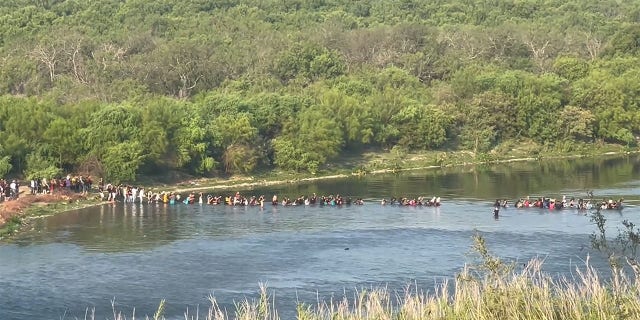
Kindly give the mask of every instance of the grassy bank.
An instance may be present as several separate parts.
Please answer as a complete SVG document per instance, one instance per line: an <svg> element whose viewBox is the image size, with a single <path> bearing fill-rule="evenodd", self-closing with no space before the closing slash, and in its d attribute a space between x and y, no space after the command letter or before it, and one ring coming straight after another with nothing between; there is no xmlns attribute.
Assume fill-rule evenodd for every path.
<svg viewBox="0 0 640 320"><path fill-rule="evenodd" d="M582 158L631 153L635 153L640 151L613 144L576 144L571 148L567 149L546 147L527 142L509 142L501 145L489 153L475 153L468 151L427 151L413 152L400 148L394 148L390 150L378 149L362 150L343 154L338 158L323 167L316 173L280 171L276 169L259 171L249 175L238 174L224 178L195 178L183 177L175 178L170 181L160 181L151 177L141 177L140 182L145 185L164 190L183 192L202 190L245 188L290 183L306 182L323 179L343 178L348 176L387 173L468 165L489 164L528 161L538 161L577 158Z"/></svg>
<svg viewBox="0 0 640 320"><path fill-rule="evenodd" d="M385 288L362 290L350 297L314 304L298 303L296 319L303 320L363 320L368 319L385 320L417 320L436 319L467 320L490 320L516 319L527 320L542 319L546 320L627 319L640 319L640 274L636 272L632 278L615 272L609 281L602 279L598 272L588 265L577 269L573 278L558 278L544 272L542 260L532 260L524 266L515 271L515 264L505 262L489 253L481 236L475 235L474 240L474 250L479 256L478 262L464 267L462 271L450 280L442 282L435 290L425 292L417 288L408 288L402 292L396 292ZM224 320L228 319L255 320L281 320L271 293L266 287L260 286L259 298L252 300L245 299L235 304L235 310L227 310L219 306L214 296L210 298L210 305L206 314L193 314L185 313L186 319ZM164 319L163 310L168 302L163 300L152 319ZM114 312L114 320L124 320L124 315Z"/></svg>

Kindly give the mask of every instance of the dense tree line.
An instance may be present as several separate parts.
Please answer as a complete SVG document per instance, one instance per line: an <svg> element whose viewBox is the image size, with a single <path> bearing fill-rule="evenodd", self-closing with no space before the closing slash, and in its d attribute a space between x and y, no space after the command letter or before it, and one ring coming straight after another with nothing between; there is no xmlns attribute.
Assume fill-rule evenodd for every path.
<svg viewBox="0 0 640 320"><path fill-rule="evenodd" d="M525 0L521 1L415 0L193 0L189 1L167 0L5 0L0 5L0 174L53 175L65 171L99 172L111 180L135 180L135 175L176 169L204 176L218 172L248 173L262 167L314 172L344 151L366 147L398 147L408 150L461 149L484 153L506 143L525 143L569 150L577 142L603 141L635 146L640 132L640 1L586 0Z"/></svg>

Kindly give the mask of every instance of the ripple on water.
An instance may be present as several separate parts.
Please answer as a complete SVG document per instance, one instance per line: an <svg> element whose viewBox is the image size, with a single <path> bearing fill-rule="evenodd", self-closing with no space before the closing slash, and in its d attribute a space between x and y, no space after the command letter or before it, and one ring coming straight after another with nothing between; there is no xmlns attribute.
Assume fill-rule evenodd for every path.
<svg viewBox="0 0 640 320"><path fill-rule="evenodd" d="M276 291L276 302L282 317L295 311L295 301L314 301L336 298L360 288L381 286L401 290L410 283L429 290L437 282L454 275L465 263L475 261L470 249L473 234L478 231L485 236L489 248L499 256L523 262L537 256L546 259L545 269L552 273L570 275L589 253L588 236L595 230L588 217L574 210L503 209L498 220L493 220L491 204L497 198L515 199L528 194L567 195L593 190L597 197L623 195L630 205L640 201L639 180L619 172L634 172L633 162L614 162L601 163L595 171L590 164L519 164L513 167L467 168L327 181L304 185L277 186L270 190L253 190L248 193L289 195L338 193L370 200L363 206L337 207L245 207L209 206L119 205L85 209L36 221L36 232L23 235L12 244L0 244L0 319L51 318L83 318L86 307L95 307L98 319L111 314L110 302L115 296L118 309L129 315L135 305L137 317L154 312L160 299L168 298L167 314L168 318L181 318L187 306L193 310L197 304L207 305L206 297L213 292L223 307L232 310L235 301L256 296L259 283L265 283ZM400 195L415 196L443 196L443 207L395 207L378 205L381 198ZM605 212L613 232L624 218L639 224L640 207L631 205L621 212Z"/></svg>

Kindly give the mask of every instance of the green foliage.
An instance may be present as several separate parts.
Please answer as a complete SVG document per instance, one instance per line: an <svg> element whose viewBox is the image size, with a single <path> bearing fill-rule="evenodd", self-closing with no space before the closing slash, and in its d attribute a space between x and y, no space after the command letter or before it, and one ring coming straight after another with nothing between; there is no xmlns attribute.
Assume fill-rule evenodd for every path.
<svg viewBox="0 0 640 320"><path fill-rule="evenodd" d="M640 132L640 122L638 118L638 107L637 96L638 88L635 83L628 83L633 77L637 76L640 69L636 59L617 59L610 62L615 62L602 69L592 72L585 78L576 83L573 99L576 106L581 106L594 114L595 118L594 124L596 137L610 141L630 144L634 142L634 136ZM624 72L621 68L627 68Z"/></svg>
<svg viewBox="0 0 640 320"><path fill-rule="evenodd" d="M210 129L217 138L216 144L225 147L240 144L248 144L253 143L257 136L258 130L251 125L250 115L246 113L235 114L225 113L217 117L213 122Z"/></svg>
<svg viewBox="0 0 640 320"><path fill-rule="evenodd" d="M373 141L376 120L372 110L368 107L360 102L356 97L349 96L335 89L324 92L321 92L318 98L320 104L318 107L322 113L322 117L330 119L335 122L335 126L341 129L343 133L342 139L347 145L356 146L369 143Z"/></svg>
<svg viewBox="0 0 640 320"><path fill-rule="evenodd" d="M253 124L258 130L258 134L268 140L277 136L281 133L284 122L293 117L299 110L308 105L308 100L305 96L287 94L262 93L250 97L250 105L254 106L250 113L254 120Z"/></svg>
<svg viewBox="0 0 640 320"><path fill-rule="evenodd" d="M276 138L273 143L275 152L275 164L284 169L300 171L306 170L314 175L321 165L325 164L327 160L337 155L343 143L343 134L339 128L319 110L312 107L303 111L299 114L298 118L290 122L285 125L285 134L280 138Z"/></svg>
<svg viewBox="0 0 640 320"><path fill-rule="evenodd" d="M115 183L131 182L135 181L136 175L140 166L143 162L144 157L143 152L143 147L139 142L134 141L130 142L122 142L105 148L104 155L102 160L106 169L104 178Z"/></svg>
<svg viewBox="0 0 640 320"><path fill-rule="evenodd" d="M16 215L12 217L1 226L0 227L0 239L14 234L19 231L21 227L23 222L21 217Z"/></svg>
<svg viewBox="0 0 640 320"><path fill-rule="evenodd" d="M594 115L588 110L584 110L580 108L568 105L559 113L555 126L564 129L561 133L563 139L567 140L582 141L590 141L593 137L593 126L596 120Z"/></svg>
<svg viewBox="0 0 640 320"><path fill-rule="evenodd" d="M472 251L479 257L479 262L471 267L472 269L476 271L481 279L487 277L490 282L498 281L509 275L514 270L515 264L504 262L500 257L496 256L489 251L485 238L480 233L475 233L473 236L473 242Z"/></svg>
<svg viewBox="0 0 640 320"><path fill-rule="evenodd" d="M274 163L278 166L285 169L299 171L306 170L310 172L317 172L320 163L315 159L313 154L309 155L305 150L298 148L292 139L284 138L278 138L273 141L273 145L275 152L275 159Z"/></svg>
<svg viewBox="0 0 640 320"><path fill-rule="evenodd" d="M44 142L51 151L52 155L56 156L54 163L61 167L73 166L78 164L84 153L82 131L84 124L74 118L68 119L58 117L50 122L44 133ZM51 176L42 176L46 178Z"/></svg>
<svg viewBox="0 0 640 320"><path fill-rule="evenodd" d="M633 24L631 25L627 25L622 28L616 32L613 36L610 41L609 47L607 49L606 54L614 56L619 56L623 55L636 56L640 53L640 25Z"/></svg>
<svg viewBox="0 0 640 320"><path fill-rule="evenodd" d="M203 124L202 120L195 116L191 118L182 118L182 126L177 129L173 137L172 143L175 147L174 154L176 161L175 166L179 168L192 168L195 172L203 174L212 170L217 163L214 159L211 159L209 149L214 140Z"/></svg>
<svg viewBox="0 0 640 320"><path fill-rule="evenodd" d="M4 156L0 158L0 176L4 176L11 171L12 167L12 165L10 162L10 157L8 156Z"/></svg>
<svg viewBox="0 0 640 320"><path fill-rule="evenodd" d="M256 167L259 160L259 153L251 147L246 145L239 145L231 144L226 149L223 156L223 158L226 173L251 173Z"/></svg>
<svg viewBox="0 0 640 320"><path fill-rule="evenodd" d="M398 144L410 149L433 149L442 146L447 140L451 125L453 124L452 117L434 106L411 106L402 109L391 118L394 125L399 131L400 138Z"/></svg>
<svg viewBox="0 0 640 320"><path fill-rule="evenodd" d="M39 153L32 153L27 156L25 174L28 179L45 178L54 177L60 177L63 171L54 164L56 163L55 159L49 158L43 155Z"/></svg>
<svg viewBox="0 0 640 320"><path fill-rule="evenodd" d="M637 262L638 256L638 249L640 246L640 229L633 223L627 220L622 221L622 228L618 228L617 236L610 237L608 231L607 220L602 208L596 203L590 215L591 222L596 226L597 230L590 235L591 247L607 256L611 267L615 274L619 276L619 272L625 268L629 268L634 272L636 277L640 275L640 267ZM593 194L590 194L591 201L594 203Z"/></svg>
<svg viewBox="0 0 640 320"><path fill-rule="evenodd" d="M309 45L295 45L289 51L284 53L276 62L272 72L283 82L286 83L294 79L298 78L304 81L313 81L322 78L331 78L343 74L345 68L344 64L336 53L323 48L307 44Z"/></svg>
<svg viewBox="0 0 640 320"><path fill-rule="evenodd" d="M272 168L316 172L341 152L357 149L398 146L409 151L438 149L474 151L477 156L499 152L496 148L508 141L531 141L541 148L576 149L571 142L588 143L599 141L624 145L629 150L636 147L640 133L640 63L638 52L640 4L634 1L494 2L487 4L460 0L375 2L365 1L203 1L52 1L13 0L0 3L0 141L2 148L0 172L23 174L41 156L63 171L78 171L90 166L118 173L108 165L121 163L109 148L136 143L144 156L125 169L130 174L179 170L198 175L211 175L219 170L248 173L263 165Z"/></svg>
<svg viewBox="0 0 640 320"><path fill-rule="evenodd" d="M555 73L564 78L568 80L574 81L583 78L588 75L589 69L589 64L585 59L569 57L560 57L555 60L553 67Z"/></svg>
<svg viewBox="0 0 640 320"><path fill-rule="evenodd" d="M82 135L85 140L85 147L95 154L99 156L106 152L106 149L113 145L127 141L135 140L138 138L141 125L141 117L139 109L128 105L109 105L93 113L86 127L82 129Z"/></svg>

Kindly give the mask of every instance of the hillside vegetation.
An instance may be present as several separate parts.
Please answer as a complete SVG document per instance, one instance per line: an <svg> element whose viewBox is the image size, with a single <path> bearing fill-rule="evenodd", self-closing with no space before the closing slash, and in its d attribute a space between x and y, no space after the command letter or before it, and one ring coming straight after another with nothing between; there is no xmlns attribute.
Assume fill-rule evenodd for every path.
<svg viewBox="0 0 640 320"><path fill-rule="evenodd" d="M346 151L373 148L410 150L467 150L481 155L526 144L532 153L550 149L572 152L582 144L600 142L635 147L640 129L640 1L584 0L430 0L189 0L5 0L0 2L0 173L50 176L69 171L97 173L113 181L133 181L137 175L177 170L203 176L225 173L251 173L260 168L315 172Z"/></svg>

